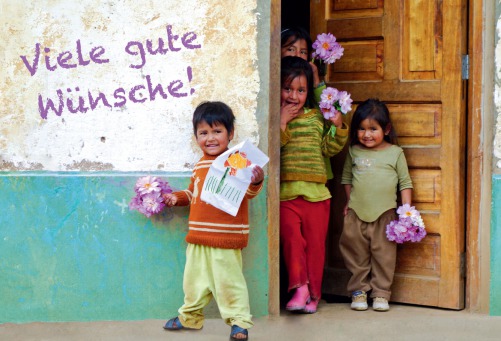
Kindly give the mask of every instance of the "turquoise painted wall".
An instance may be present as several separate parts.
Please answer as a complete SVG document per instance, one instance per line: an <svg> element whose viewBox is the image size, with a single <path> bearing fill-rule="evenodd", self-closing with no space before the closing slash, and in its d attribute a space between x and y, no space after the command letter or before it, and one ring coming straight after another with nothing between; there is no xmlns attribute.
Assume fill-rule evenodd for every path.
<svg viewBox="0 0 501 341"><path fill-rule="evenodd" d="M165 210L160 216L149 219L134 211L130 211L127 205L133 194L133 186L139 174L104 174L46 173L21 175L16 173L0 175L0 200L1 204L0 233L0 322L122 320L164 319L175 314L183 301L182 276L184 266L188 209L177 207ZM266 196L264 192L251 201L251 230L249 247L244 250L244 267L251 300L251 311L254 316L268 315L267 219ZM185 188L189 180L187 174L158 174L169 181L172 186L179 189Z"/></svg>
<svg viewBox="0 0 501 341"><path fill-rule="evenodd" d="M492 182L492 196L491 231L491 243L490 247L491 253L491 262L490 267L491 271L490 286L490 315L501 316L501 175L493 175Z"/></svg>

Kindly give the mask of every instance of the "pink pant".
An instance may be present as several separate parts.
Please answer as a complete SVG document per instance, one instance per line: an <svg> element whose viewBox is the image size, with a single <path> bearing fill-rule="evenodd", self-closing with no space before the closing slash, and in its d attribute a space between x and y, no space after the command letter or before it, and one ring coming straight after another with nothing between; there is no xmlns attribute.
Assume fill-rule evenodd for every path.
<svg viewBox="0 0 501 341"><path fill-rule="evenodd" d="M325 244L328 227L330 208L330 199L318 202L309 202L300 197L293 200L285 201L281 201L280 206L280 239L285 263L289 278L288 291L308 283L311 298L316 300L320 299L324 267L325 253Z"/></svg>

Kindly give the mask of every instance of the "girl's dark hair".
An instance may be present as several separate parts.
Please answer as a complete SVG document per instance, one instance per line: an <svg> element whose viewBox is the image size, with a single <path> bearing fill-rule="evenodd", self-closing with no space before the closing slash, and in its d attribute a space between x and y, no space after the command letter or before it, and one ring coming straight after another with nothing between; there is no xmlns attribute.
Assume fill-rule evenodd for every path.
<svg viewBox="0 0 501 341"><path fill-rule="evenodd" d="M193 130L196 137L197 131L197 127L200 123L205 122L212 127L215 123L224 125L229 134L234 131L234 125L235 117L230 107L223 102L215 101L212 102L208 101L199 104L196 108L194 112L192 121L193 123Z"/></svg>
<svg viewBox="0 0 501 341"><path fill-rule="evenodd" d="M361 123L366 119L376 120L383 130L384 132L389 126L389 133L384 135L384 140L392 144L398 145L396 133L391 122L389 110L385 104L378 99L371 98L358 105L352 117L350 129L350 137L351 145L360 144L357 133Z"/></svg>
<svg viewBox="0 0 501 341"><path fill-rule="evenodd" d="M313 50L312 45L312 41L310 36L308 32L304 29L300 27L292 27L284 29L281 33L281 48L287 47L293 45L297 41L303 39L305 40L307 45L308 51L308 58L310 58Z"/></svg>
<svg viewBox="0 0 501 341"><path fill-rule="evenodd" d="M299 57L293 56L287 56L281 59L281 88L288 87L294 79L301 76L305 76L307 81L307 98L305 104L306 107L311 108L315 108L315 102L313 90L313 72L309 63L303 59Z"/></svg>

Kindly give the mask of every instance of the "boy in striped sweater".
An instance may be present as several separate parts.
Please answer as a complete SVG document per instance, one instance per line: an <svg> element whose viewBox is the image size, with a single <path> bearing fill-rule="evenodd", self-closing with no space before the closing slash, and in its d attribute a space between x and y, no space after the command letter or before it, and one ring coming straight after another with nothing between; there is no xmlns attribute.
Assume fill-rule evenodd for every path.
<svg viewBox="0 0 501 341"><path fill-rule="evenodd" d="M237 215L233 216L201 200L200 196L206 176L213 161L226 150L234 135L234 116L231 108L221 102L204 102L197 107L193 116L193 126L196 140L204 154L195 166L188 189L163 196L167 206L183 206L190 205L189 230L186 239L187 243L186 262L183 281L184 303L179 310L179 316L171 319L163 327L168 330L191 329L201 329L204 322L203 308L209 303L212 297L216 300L220 313L225 322L232 327L230 336L231 340L246 340L248 336L248 328L252 327L248 291L242 268L242 248L247 246L249 234L248 207L248 200L256 196L262 188L264 176L263 169L255 165L252 171L253 176Z"/></svg>

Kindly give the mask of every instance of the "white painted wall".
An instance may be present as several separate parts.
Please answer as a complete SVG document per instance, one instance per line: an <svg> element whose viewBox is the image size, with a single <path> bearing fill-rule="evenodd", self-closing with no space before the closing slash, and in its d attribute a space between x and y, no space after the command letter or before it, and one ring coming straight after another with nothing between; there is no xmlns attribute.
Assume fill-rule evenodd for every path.
<svg viewBox="0 0 501 341"><path fill-rule="evenodd" d="M80 170L149 171L181 171L190 169L201 154L192 137L191 117L196 104L206 100L221 100L233 107L237 120L235 144L247 138L257 144L259 140L256 112L260 78L257 69L257 25L256 0L166 0L137 1L89 0L0 1L0 80L0 170L42 170L57 171ZM178 38L173 44L181 51L168 51L163 55L145 55L144 64L138 53L138 45L134 43L128 53L125 49L129 42L139 42L144 46L148 38L157 48L159 37L168 45L167 26ZM46 116L40 112L39 95L43 100L43 107L51 99L58 105L58 89L64 99L64 107L59 116L50 109ZM147 87L147 77L154 86L160 83L168 96L165 100L159 95L151 101ZM106 96L111 108L100 103L90 110L88 92L95 98L101 92ZM185 97L174 98L166 90L171 82L184 83L178 92L187 93ZM79 98L83 99L87 112L70 113L65 100L70 99L78 108ZM138 103L123 98L134 86L144 86L135 92ZM78 65L77 41L80 45L83 60L91 62L87 65ZM180 41L185 33L191 45L199 48L187 49ZM98 63L90 61L89 54L92 49L101 54L93 59L107 62ZM40 56L34 73L36 44L40 44ZM57 57L68 58L71 54L64 68L57 64ZM49 72L45 63L46 56L50 57L49 65L57 68ZM121 95L114 98L115 90Z"/></svg>

